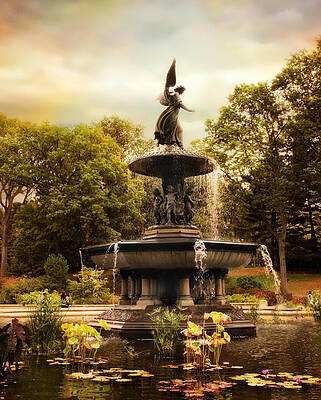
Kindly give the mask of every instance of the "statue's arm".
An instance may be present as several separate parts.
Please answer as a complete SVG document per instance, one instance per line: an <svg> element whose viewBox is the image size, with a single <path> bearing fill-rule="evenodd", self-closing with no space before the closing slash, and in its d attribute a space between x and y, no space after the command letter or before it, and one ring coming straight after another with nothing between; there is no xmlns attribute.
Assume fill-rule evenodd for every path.
<svg viewBox="0 0 321 400"><path fill-rule="evenodd" d="M190 109L186 107L182 102L180 105L180 108L184 109L186 111L191 112L195 112L195 110Z"/></svg>

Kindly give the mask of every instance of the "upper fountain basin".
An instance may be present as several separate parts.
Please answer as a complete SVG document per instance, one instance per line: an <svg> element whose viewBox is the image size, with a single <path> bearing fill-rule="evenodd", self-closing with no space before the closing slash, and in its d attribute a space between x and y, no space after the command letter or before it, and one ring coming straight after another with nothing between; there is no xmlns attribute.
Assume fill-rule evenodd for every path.
<svg viewBox="0 0 321 400"><path fill-rule="evenodd" d="M177 146L165 146L163 149L149 153L141 157L136 158L129 164L128 168L134 172L143 175L157 177L161 178L175 174L183 177L187 177L207 174L213 171L216 167L215 162L209 158L198 154L194 152L187 151Z"/></svg>
<svg viewBox="0 0 321 400"><path fill-rule="evenodd" d="M144 240L136 241L123 241L117 243L118 250L117 257L117 268L122 270L155 269L191 269L195 268L195 256L194 247L195 239L175 239L163 241L162 240L148 241ZM241 243L221 241L204 240L207 256L204 262L204 266L208 269L223 268L236 268L248 265L256 253L257 244L249 243ZM114 252L115 248L115 244L103 244L83 248L82 252L89 255L97 266L104 269L113 269L115 256Z"/></svg>

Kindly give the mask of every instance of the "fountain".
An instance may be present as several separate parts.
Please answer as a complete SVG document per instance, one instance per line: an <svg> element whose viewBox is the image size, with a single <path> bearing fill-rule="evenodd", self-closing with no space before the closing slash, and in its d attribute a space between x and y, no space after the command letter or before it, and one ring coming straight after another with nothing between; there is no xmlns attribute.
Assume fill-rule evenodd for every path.
<svg viewBox="0 0 321 400"><path fill-rule="evenodd" d="M118 305L106 310L102 317L111 325L112 330L141 337L149 336L151 329L151 323L146 315L156 306L181 306L197 323L205 312L216 310L229 314L233 321L225 326L232 336L249 336L255 334L255 327L240 310L235 309L227 303L225 296L224 281L229 269L237 268L249 264L256 252L258 245L251 243L241 243L213 240L201 240L201 234L198 228L191 224L194 206L191 188L185 189L185 178L209 174L216 169L216 163L208 157L182 149L182 130L177 117L180 108L192 112L181 101L180 96L186 88L178 86L171 93L170 88L176 86L175 59L167 75L164 94L159 102L167 107L156 123L155 138L162 148L135 159L129 165L129 169L136 174L160 178L162 182L162 190L155 188L153 202L156 225L149 227L140 241L121 241L116 244L105 244L92 246L81 249L84 254L90 255L96 265L105 269L119 270L121 279L121 293ZM205 298L203 289L198 286L209 286L214 282L214 298ZM208 331L215 328L208 323L206 327Z"/></svg>

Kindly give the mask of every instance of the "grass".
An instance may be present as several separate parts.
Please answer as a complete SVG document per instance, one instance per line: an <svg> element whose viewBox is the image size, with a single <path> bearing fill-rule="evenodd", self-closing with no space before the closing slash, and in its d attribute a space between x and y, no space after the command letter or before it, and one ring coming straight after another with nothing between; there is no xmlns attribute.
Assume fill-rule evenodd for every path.
<svg viewBox="0 0 321 400"><path fill-rule="evenodd" d="M288 273L287 278L288 276L288 281L295 282L306 282L321 278L321 275L316 274L294 273Z"/></svg>
<svg viewBox="0 0 321 400"><path fill-rule="evenodd" d="M310 290L316 290L321 288L321 274L295 273L288 273L288 291L295 297L307 297ZM264 268L247 268L243 267L235 270L231 270L228 275L230 277L236 277L250 275L255 275L256 277L259 275L265 275Z"/></svg>

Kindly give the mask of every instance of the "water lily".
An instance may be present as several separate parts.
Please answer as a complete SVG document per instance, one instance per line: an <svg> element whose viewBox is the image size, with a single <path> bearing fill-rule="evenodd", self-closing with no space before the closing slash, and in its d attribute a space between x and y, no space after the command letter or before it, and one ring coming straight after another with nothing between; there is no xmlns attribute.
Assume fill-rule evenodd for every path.
<svg viewBox="0 0 321 400"><path fill-rule="evenodd" d="M266 370L262 370L262 374L264 375L268 375L270 372L267 368Z"/></svg>

